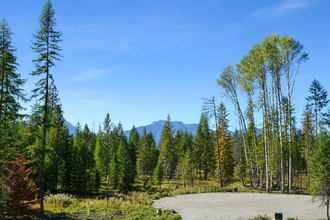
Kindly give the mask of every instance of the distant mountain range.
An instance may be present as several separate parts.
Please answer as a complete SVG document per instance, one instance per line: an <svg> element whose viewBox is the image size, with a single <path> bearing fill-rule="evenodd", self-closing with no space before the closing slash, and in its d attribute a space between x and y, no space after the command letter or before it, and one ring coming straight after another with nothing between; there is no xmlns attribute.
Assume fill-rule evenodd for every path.
<svg viewBox="0 0 330 220"><path fill-rule="evenodd" d="M142 135L144 127L146 128L147 132L151 131L153 133L155 140L156 144L158 144L161 138L161 134L166 120L162 120L158 121L155 121L148 125L137 127L136 128L139 134ZM196 134L197 129L198 125L197 123L191 124L184 124L183 122L179 121L172 121L173 128L175 131L178 130L182 129L183 131L186 130L194 135ZM131 130L128 130L124 132L127 137L129 137L130 131Z"/></svg>
<svg viewBox="0 0 330 220"><path fill-rule="evenodd" d="M155 121L148 125L137 127L136 128L139 134L142 135L144 127L146 128L147 132L152 131L153 134L155 139L155 142L158 144L161 138L161 134L166 120L162 120L158 121ZM194 135L195 135L197 130L198 124L184 124L183 122L179 121L172 121L173 128L175 131L178 130L182 129L183 131L186 130ZM67 126L69 129L69 133L72 134L73 134L75 130L75 126L72 125L69 121L65 121ZM128 138L131 130L127 130L123 132Z"/></svg>
<svg viewBox="0 0 330 220"><path fill-rule="evenodd" d="M151 131L153 133L156 144L158 145L159 141L160 141L163 128L166 121L167 120L158 120L160 121L155 121L148 125L136 127L137 130L140 135L142 135L144 127L146 128L147 132ZM194 135L195 135L197 130L198 124L196 123L190 124L186 124L181 121L172 121L173 128L175 131L178 130L182 129L183 131L186 130ZM69 134L73 134L75 130L75 126L73 126L70 122L66 121L66 124L69 129ZM128 138L131 130L127 130L123 132ZM228 132L232 135L234 133L231 131Z"/></svg>

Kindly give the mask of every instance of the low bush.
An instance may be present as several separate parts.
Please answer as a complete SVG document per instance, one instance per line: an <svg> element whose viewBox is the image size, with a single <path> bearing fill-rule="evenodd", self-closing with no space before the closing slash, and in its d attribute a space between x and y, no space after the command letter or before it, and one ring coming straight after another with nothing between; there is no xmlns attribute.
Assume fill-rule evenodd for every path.
<svg viewBox="0 0 330 220"><path fill-rule="evenodd" d="M252 219L250 220L272 220L272 218L266 215L262 216L259 216L255 217Z"/></svg>
<svg viewBox="0 0 330 220"><path fill-rule="evenodd" d="M58 194L54 195L49 195L44 198L45 204L52 205L56 207L67 207L71 205L76 205L77 203L77 198L74 197L74 196L67 194Z"/></svg>

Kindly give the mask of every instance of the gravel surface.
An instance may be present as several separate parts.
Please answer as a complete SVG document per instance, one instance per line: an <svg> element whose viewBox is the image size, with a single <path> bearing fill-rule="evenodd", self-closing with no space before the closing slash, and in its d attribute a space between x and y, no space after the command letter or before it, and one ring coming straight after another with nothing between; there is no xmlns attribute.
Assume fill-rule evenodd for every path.
<svg viewBox="0 0 330 220"><path fill-rule="evenodd" d="M283 219L285 220L289 217L301 220L311 220L326 219L326 207L319 207L321 201L317 200L312 204L312 197L304 195L272 194L250 193L204 193L202 194L197 194L181 195L163 198L154 201L153 207L164 209L174 209L182 218L187 220L202 219L220 219L224 220L239 219L244 220L256 217L260 214L269 216L274 219L275 217L275 212L283 213Z"/></svg>

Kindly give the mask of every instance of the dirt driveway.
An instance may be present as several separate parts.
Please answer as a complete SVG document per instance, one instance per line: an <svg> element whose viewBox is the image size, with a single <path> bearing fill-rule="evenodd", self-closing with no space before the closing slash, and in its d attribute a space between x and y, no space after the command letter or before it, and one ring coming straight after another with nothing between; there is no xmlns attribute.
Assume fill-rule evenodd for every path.
<svg viewBox="0 0 330 220"><path fill-rule="evenodd" d="M244 220L262 215L266 214L274 219L275 217L275 212L283 213L283 219L287 219L288 217L297 218L300 220L309 220L326 219L326 207L319 207L320 201L316 200L313 204L311 196L301 195L274 194L244 193L204 193L202 194L196 194L182 195L163 198L154 201L153 207L165 209L173 209L184 219L188 220L207 219L220 219L224 220L239 219Z"/></svg>

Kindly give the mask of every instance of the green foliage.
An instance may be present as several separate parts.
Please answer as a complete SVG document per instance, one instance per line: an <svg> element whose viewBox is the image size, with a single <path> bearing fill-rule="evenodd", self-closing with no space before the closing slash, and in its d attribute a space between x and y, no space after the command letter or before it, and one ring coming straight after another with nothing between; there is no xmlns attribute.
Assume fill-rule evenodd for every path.
<svg viewBox="0 0 330 220"><path fill-rule="evenodd" d="M245 161L243 161L244 159L244 157L243 157L239 159L238 163L235 168L235 171L234 172L235 176L239 177L243 186L244 186L244 179L246 176L247 170Z"/></svg>
<svg viewBox="0 0 330 220"><path fill-rule="evenodd" d="M107 113L106 117L103 124L104 130L102 134L102 140L104 145L103 152L102 152L100 148L98 154L99 155L103 153L104 156L100 156L98 160L102 160L103 158L104 164L99 167L104 167L102 168L106 170L101 173L105 173L105 180L107 179L108 173L109 164L114 152L116 152L109 149L111 148L110 146L112 129L112 125L109 113ZM101 149L101 143L99 143L100 147ZM101 162L97 162L100 164L101 164Z"/></svg>
<svg viewBox="0 0 330 220"><path fill-rule="evenodd" d="M20 74L16 72L18 66L17 59L15 55L16 48L13 47L11 38L12 34L11 30L5 17L3 17L0 22L0 129L6 129L13 122L21 116L19 110L23 109L19 100L26 101L25 95L22 93L23 89L21 88L27 80L22 79Z"/></svg>
<svg viewBox="0 0 330 220"><path fill-rule="evenodd" d="M196 133L194 141L194 148L192 152L194 156L195 166L196 164L199 174L201 180L202 178L202 171L204 174L204 179L207 180L209 173L210 172L214 170L215 166L215 164L213 146L210 130L208 123L208 119L206 114L202 113L199 124Z"/></svg>
<svg viewBox="0 0 330 220"><path fill-rule="evenodd" d="M20 100L25 102L26 100L22 87L27 80L22 79L20 74L16 72L19 65L17 62L17 58L15 55L16 49L12 44L12 34L13 34L5 17L0 20L0 156L0 201L2 200L3 194L2 190L3 174L4 169L14 158L18 150L23 144L24 128L22 133L18 130L23 124L18 121L22 116L20 112L23 108L22 108Z"/></svg>
<svg viewBox="0 0 330 220"><path fill-rule="evenodd" d="M152 133L150 132L147 134L146 128L144 128L143 132L138 144L137 153L137 170L138 174L142 175L145 177L147 174L150 178L151 177L157 163L157 155L158 157L155 147L155 142Z"/></svg>
<svg viewBox="0 0 330 220"><path fill-rule="evenodd" d="M172 179L176 165L175 162L175 157L176 151L175 153L174 138L174 131L170 116L171 115L168 115L167 120L164 124L163 130L162 131L161 140L160 142L161 146L159 158L159 161L163 164L164 168L165 175L168 179Z"/></svg>
<svg viewBox="0 0 330 220"><path fill-rule="evenodd" d="M194 173L193 171L195 166L194 162L194 158L192 153L190 149L187 149L183 156L180 158L179 165L180 170L181 168L182 177L184 181L184 186L187 184L193 186L193 179Z"/></svg>
<svg viewBox="0 0 330 220"><path fill-rule="evenodd" d="M71 205L76 205L77 203L77 197L76 199L73 195L67 194L57 194L55 195L51 195L45 196L45 202L46 204L58 207L67 207Z"/></svg>
<svg viewBox="0 0 330 220"><path fill-rule="evenodd" d="M55 61L59 61L61 56L58 52L62 49L57 44L62 41L61 38L61 32L55 30L56 25L55 12L50 1L51 0L47 0L44 6L41 14L39 19L39 23L40 27L37 29L36 34L33 35L34 40L31 47L34 52L37 53L37 59L31 61L35 64L35 70L30 73L30 75L35 76L39 76L45 74L45 77L38 80L35 84L36 88L32 90L32 98L39 97L44 103L44 113L43 117L44 121L43 128L43 133L41 155L42 155L39 172L40 172L40 188L41 206L42 220L44 213L43 209L44 177L46 150L46 144L47 130L49 127L49 116L48 118L50 89L53 82L54 82L52 74L50 72L51 67L55 66Z"/></svg>
<svg viewBox="0 0 330 220"><path fill-rule="evenodd" d="M267 216L266 214L262 216L261 215L253 218L252 220L271 220L273 219L269 216Z"/></svg>
<svg viewBox="0 0 330 220"><path fill-rule="evenodd" d="M72 150L73 154L73 173L72 177L73 189L77 192L82 195L86 195L91 192L91 190L95 189L94 187L98 185L96 181L96 173L94 157L95 135L91 133L87 125L85 125L83 132L79 123L78 123L74 134Z"/></svg>
<svg viewBox="0 0 330 220"><path fill-rule="evenodd" d="M314 112L313 117L315 124L315 126L316 136L318 132L319 122L324 122L326 114L321 112L324 107L326 107L330 100L326 98L328 97L327 92L321 84L320 82L315 79L312 82L308 91L312 94L305 99L309 102L310 106L314 108Z"/></svg>
<svg viewBox="0 0 330 220"><path fill-rule="evenodd" d="M48 153L47 151L46 160L48 161L46 164L47 176L46 180L49 184L48 186L52 193L57 193L57 190L59 182L59 169L61 165L61 155L63 143L63 137L64 133L63 128L65 120L63 116L63 113L60 105L56 105L52 118L52 126L49 131L48 138L47 136L47 141L49 144Z"/></svg>
<svg viewBox="0 0 330 220"><path fill-rule="evenodd" d="M161 183L163 179L163 177L164 169L161 163L158 163L154 171L153 176L154 182L155 184L160 186L161 189Z"/></svg>
<svg viewBox="0 0 330 220"><path fill-rule="evenodd" d="M329 217L329 211L330 189L330 159L329 161L330 155L330 141L328 133L324 130L320 135L317 145L317 148L313 151L312 156L310 163L311 188L312 196L322 199L322 205L327 206L327 212Z"/></svg>
<svg viewBox="0 0 330 220"><path fill-rule="evenodd" d="M74 154L75 152L73 148L73 142L72 138L69 134L69 130L67 126L64 124L62 128L63 132L62 141L62 146L60 156L62 161L60 165L59 179L61 188L69 193L72 189L73 185L74 163Z"/></svg>
<svg viewBox="0 0 330 220"><path fill-rule="evenodd" d="M153 180L151 179L147 179L143 181L143 190L144 190L149 193L153 192L154 191L153 184Z"/></svg>
<svg viewBox="0 0 330 220"><path fill-rule="evenodd" d="M136 170L137 164L137 156L138 146L140 139L139 133L138 132L134 125L130 132L128 143L128 146L131 160L133 165L133 169Z"/></svg>
<svg viewBox="0 0 330 220"><path fill-rule="evenodd" d="M48 80L54 80L49 72L49 68L55 66L55 61L59 61L61 56L58 52L62 50L57 44L62 41L61 38L62 33L53 29L57 26L56 23L55 12L50 1L47 0L45 4L41 14L39 20L40 27L38 29L36 34L33 34L34 41L31 47L38 55L38 59L31 61L35 64L36 70L30 74L34 76L38 76L44 73L47 73L46 78L39 80L36 85L38 87L33 91L36 96L40 95L37 93L48 95ZM47 97L43 96L42 98L44 99Z"/></svg>
<svg viewBox="0 0 330 220"><path fill-rule="evenodd" d="M232 148L230 139L230 135L228 133L227 127L229 126L224 123L222 123L219 127L219 138L218 142L220 147L220 150L216 149L215 150L218 161L216 162L219 162L220 158L220 163L217 164L218 169L221 169L221 176L218 178L222 178L223 182L227 184L232 181L232 179L234 172L234 162Z"/></svg>
<svg viewBox="0 0 330 220"><path fill-rule="evenodd" d="M105 171L105 167L107 155L106 152L106 148L103 141L102 137L103 133L102 134L101 126L96 136L96 145L94 155L96 163L96 166L101 176L104 177L106 172Z"/></svg>
<svg viewBox="0 0 330 220"><path fill-rule="evenodd" d="M115 153L112 158L111 160L109 174L109 178L108 180L110 185L113 189L117 189L118 188L119 174L119 165L117 157L117 153Z"/></svg>
<svg viewBox="0 0 330 220"><path fill-rule="evenodd" d="M118 154L119 169L119 173L118 186L120 191L124 193L126 193L131 189L134 182L134 172L133 167L128 150L127 145L124 141L121 141L118 150L117 154Z"/></svg>

